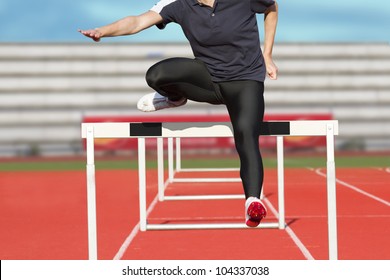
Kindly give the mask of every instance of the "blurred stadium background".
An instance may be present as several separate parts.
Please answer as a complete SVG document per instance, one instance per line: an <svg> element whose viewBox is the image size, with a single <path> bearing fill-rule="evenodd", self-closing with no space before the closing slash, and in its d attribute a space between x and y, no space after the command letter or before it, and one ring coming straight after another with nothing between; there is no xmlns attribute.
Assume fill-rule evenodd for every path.
<svg viewBox="0 0 390 280"><path fill-rule="evenodd" d="M0 157L48 155L77 155L83 152L80 136L80 124L85 116L116 115L141 115L135 109L137 100L144 94L150 92L143 76L150 65L164 58L175 56L191 57L191 51L179 28L172 25L162 32L154 28L130 37L105 39L102 43L96 44L76 33L78 28L92 28L109 23L126 15L143 13L154 4L155 0L136 1L126 0L69 2L62 0L45 1L3 0L0 4ZM276 45L274 50L275 60L280 69L279 81L266 81L266 114L330 114L340 121L340 135L337 139L337 149L352 151L390 151L390 39L388 30L390 26L390 3L386 0L380 0L369 6L366 1L355 0L310 2L299 0L293 1L279 0L280 18ZM226 114L224 106L214 106L190 102L186 107L164 111L160 115L179 114ZM262 16L259 16L259 25L262 34Z"/></svg>

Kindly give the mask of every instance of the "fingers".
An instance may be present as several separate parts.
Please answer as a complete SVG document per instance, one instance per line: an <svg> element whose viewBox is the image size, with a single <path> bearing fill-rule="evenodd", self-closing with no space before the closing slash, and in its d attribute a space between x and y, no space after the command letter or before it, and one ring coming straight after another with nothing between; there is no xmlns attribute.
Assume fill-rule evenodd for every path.
<svg viewBox="0 0 390 280"><path fill-rule="evenodd" d="M93 29L89 30L84 30L78 29L78 33L79 32L85 36L90 38L97 42L101 41L100 40L101 35L98 31Z"/></svg>
<svg viewBox="0 0 390 280"><path fill-rule="evenodd" d="M270 69L272 70L268 70L267 73L268 77L273 80L277 80L278 76L278 70L276 69Z"/></svg>
<svg viewBox="0 0 390 280"><path fill-rule="evenodd" d="M264 57L266 66L266 71L268 78L273 79L271 80L276 80L278 77L278 68L275 64L272 59L272 57L268 57L266 56Z"/></svg>
<svg viewBox="0 0 390 280"><path fill-rule="evenodd" d="M78 33L79 32L84 35L89 37L90 36L92 35L92 30L84 30L78 29Z"/></svg>

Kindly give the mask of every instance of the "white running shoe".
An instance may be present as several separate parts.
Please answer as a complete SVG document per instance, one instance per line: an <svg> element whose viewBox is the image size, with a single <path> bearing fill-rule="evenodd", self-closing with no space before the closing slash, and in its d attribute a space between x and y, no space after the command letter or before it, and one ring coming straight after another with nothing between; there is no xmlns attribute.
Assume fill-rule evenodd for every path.
<svg viewBox="0 0 390 280"><path fill-rule="evenodd" d="M151 112L163 109L175 107L178 107L186 104L187 100L187 99L183 97L182 99L176 101L172 101L156 92L152 93L151 93L144 96L139 100L137 104L137 108L141 111L146 112Z"/></svg>

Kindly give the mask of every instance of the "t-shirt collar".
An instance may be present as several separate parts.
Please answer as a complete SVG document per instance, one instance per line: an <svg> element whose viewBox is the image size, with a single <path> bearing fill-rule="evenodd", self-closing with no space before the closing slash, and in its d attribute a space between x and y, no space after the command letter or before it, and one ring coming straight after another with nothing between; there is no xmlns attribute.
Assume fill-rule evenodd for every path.
<svg viewBox="0 0 390 280"><path fill-rule="evenodd" d="M201 5L200 4L197 0L190 0L194 3L192 3L193 6L197 5ZM216 0L215 0L215 2L219 2Z"/></svg>

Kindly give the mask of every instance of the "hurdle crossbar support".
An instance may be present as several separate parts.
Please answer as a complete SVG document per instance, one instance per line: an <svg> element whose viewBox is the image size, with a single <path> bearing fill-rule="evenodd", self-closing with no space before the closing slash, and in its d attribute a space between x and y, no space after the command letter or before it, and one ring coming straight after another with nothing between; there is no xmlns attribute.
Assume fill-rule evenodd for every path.
<svg viewBox="0 0 390 280"><path fill-rule="evenodd" d="M278 182L277 180L278 186L278 218L279 226L278 224L279 229L284 229L285 227L285 212L284 191L284 155L283 136L277 136L277 170Z"/></svg>
<svg viewBox="0 0 390 280"><path fill-rule="evenodd" d="M86 136L87 162L86 170L87 172L87 212L88 220L88 243L89 259L93 260L97 260L97 233L96 210L96 190L95 175L94 152L94 126L88 126L86 130L87 135Z"/></svg>
<svg viewBox="0 0 390 280"><path fill-rule="evenodd" d="M275 223L269 222L267 223L261 223L258 227L254 228L249 228L244 224L246 223L217 223L195 224L148 224L147 226L147 230L189 230L193 229L197 230L202 229L260 229L265 229L278 228L279 223Z"/></svg>
<svg viewBox="0 0 390 280"><path fill-rule="evenodd" d="M163 201L164 199L165 184L164 181L164 166L163 147L163 138L158 138L157 141L157 156L158 176L158 197L159 201Z"/></svg>
<svg viewBox="0 0 390 280"><path fill-rule="evenodd" d="M334 149L334 143L335 127L331 122L326 125L327 132L326 136L327 150L327 184L328 222L328 231L329 259L334 260L338 260L337 232L337 220L336 197L336 179L335 172Z"/></svg>
<svg viewBox="0 0 390 280"><path fill-rule="evenodd" d="M138 159L139 181L139 197L140 219L140 228L141 232L146 230L147 222L147 217L146 194L146 153L145 138L138 138Z"/></svg>

